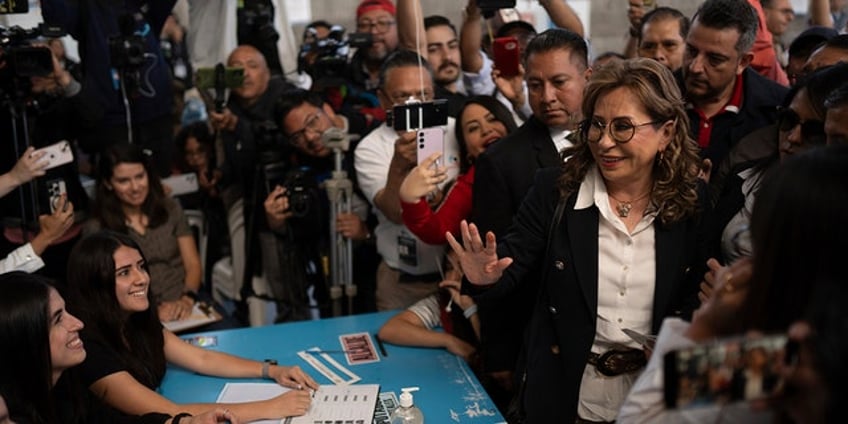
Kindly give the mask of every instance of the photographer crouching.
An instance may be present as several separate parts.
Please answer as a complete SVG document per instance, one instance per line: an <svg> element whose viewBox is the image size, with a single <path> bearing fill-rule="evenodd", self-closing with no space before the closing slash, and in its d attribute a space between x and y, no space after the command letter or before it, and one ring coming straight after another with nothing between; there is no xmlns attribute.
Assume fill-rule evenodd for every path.
<svg viewBox="0 0 848 424"><path fill-rule="evenodd" d="M287 295L298 301L285 305L278 305L278 317L289 309L292 317L308 317L309 300L305 293L311 284L323 315L327 315L326 302L327 275L333 270L327 269L327 259L331 259L329 267L337 268L352 264L351 284L355 282L360 293L345 293L355 299L346 313L374 310L374 296L376 267L379 261L367 222L368 206L352 182L347 206L337 210L338 201L330 187L353 174L352 158L347 152L347 146L334 144L333 138L345 138L348 130L348 120L344 116L335 114L332 108L315 93L299 90L285 92L276 106L277 119L289 144L296 150L289 157L287 174L281 180L269 181L269 192L263 204L268 226L273 232L273 237L261 237L265 275L269 282L281 281L289 288ZM345 239L353 240L353 247L349 257L333 258L331 252L332 244L338 242L331 233L331 227ZM327 190L315 190L320 185Z"/></svg>

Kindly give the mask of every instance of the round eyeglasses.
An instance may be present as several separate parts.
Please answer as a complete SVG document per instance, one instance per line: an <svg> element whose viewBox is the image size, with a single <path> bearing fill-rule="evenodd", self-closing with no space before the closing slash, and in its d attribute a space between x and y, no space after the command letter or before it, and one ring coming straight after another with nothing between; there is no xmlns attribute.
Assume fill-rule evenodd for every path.
<svg viewBox="0 0 848 424"><path fill-rule="evenodd" d="M586 140L593 143L599 143L604 133L607 129L611 139L618 144L623 144L629 142L634 136L637 128L649 125L654 125L664 121L660 120L639 124L635 124L626 118L615 118L610 123L606 124L598 119L587 119L580 124L581 130Z"/></svg>

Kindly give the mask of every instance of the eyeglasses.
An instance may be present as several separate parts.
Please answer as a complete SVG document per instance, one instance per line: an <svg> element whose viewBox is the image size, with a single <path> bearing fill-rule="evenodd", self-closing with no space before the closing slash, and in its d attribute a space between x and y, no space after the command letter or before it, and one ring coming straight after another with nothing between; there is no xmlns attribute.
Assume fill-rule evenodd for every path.
<svg viewBox="0 0 848 424"><path fill-rule="evenodd" d="M373 28L376 28L378 33L384 33L388 31L396 22L393 20L379 20L375 22L368 20L364 20L357 23L357 32L371 32Z"/></svg>
<svg viewBox="0 0 848 424"><path fill-rule="evenodd" d="M581 131L586 140L593 143L598 143L607 129L611 138L615 143L620 144L628 143L633 138L638 127L659 124L662 120L648 122L640 124L635 124L626 118L615 118L608 125L597 119L587 119L580 124Z"/></svg>
<svg viewBox="0 0 848 424"><path fill-rule="evenodd" d="M787 108L783 108L778 111L778 129L782 132L790 132L800 125L801 134L805 143L816 144L823 144L825 140L824 122L817 120L812 120L802 121L799 115L794 110Z"/></svg>
<svg viewBox="0 0 848 424"><path fill-rule="evenodd" d="M321 125L319 114L316 113L307 118L304 128L289 135L287 137L289 141L292 145L301 145L305 144L306 140L306 132L308 131L314 134L321 134Z"/></svg>

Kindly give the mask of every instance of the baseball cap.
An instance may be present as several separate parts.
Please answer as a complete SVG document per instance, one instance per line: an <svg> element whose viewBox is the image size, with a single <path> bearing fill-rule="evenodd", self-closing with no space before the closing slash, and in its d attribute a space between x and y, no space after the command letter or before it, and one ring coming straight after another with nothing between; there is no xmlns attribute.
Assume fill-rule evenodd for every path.
<svg viewBox="0 0 848 424"><path fill-rule="evenodd" d="M357 19L363 14L373 10L385 10L393 16L396 14L396 9L394 4L389 0L364 0L358 5L356 13Z"/></svg>

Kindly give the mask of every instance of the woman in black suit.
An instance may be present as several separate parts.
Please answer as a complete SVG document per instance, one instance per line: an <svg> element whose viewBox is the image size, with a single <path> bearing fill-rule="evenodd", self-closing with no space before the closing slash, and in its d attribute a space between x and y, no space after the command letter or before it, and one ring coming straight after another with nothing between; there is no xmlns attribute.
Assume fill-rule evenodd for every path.
<svg viewBox="0 0 848 424"><path fill-rule="evenodd" d="M530 269L542 269L542 285L525 341L525 354L521 366L523 385L518 412L528 422L614 422L619 407L646 360L641 346L621 331L626 328L642 333L656 333L664 316L684 315L697 304L697 270L704 263L698 247L699 159L696 145L688 135L688 122L682 98L670 70L654 61L637 59L607 66L594 73L585 91L580 141L564 153L571 157L560 167L538 171L534 187L524 201L507 236L496 245L493 233L486 234L485 244L474 224L461 225L462 245L452 236L447 237L460 258L468 280L477 285L495 285L481 296L510 296L523 288L516 284Z"/></svg>

